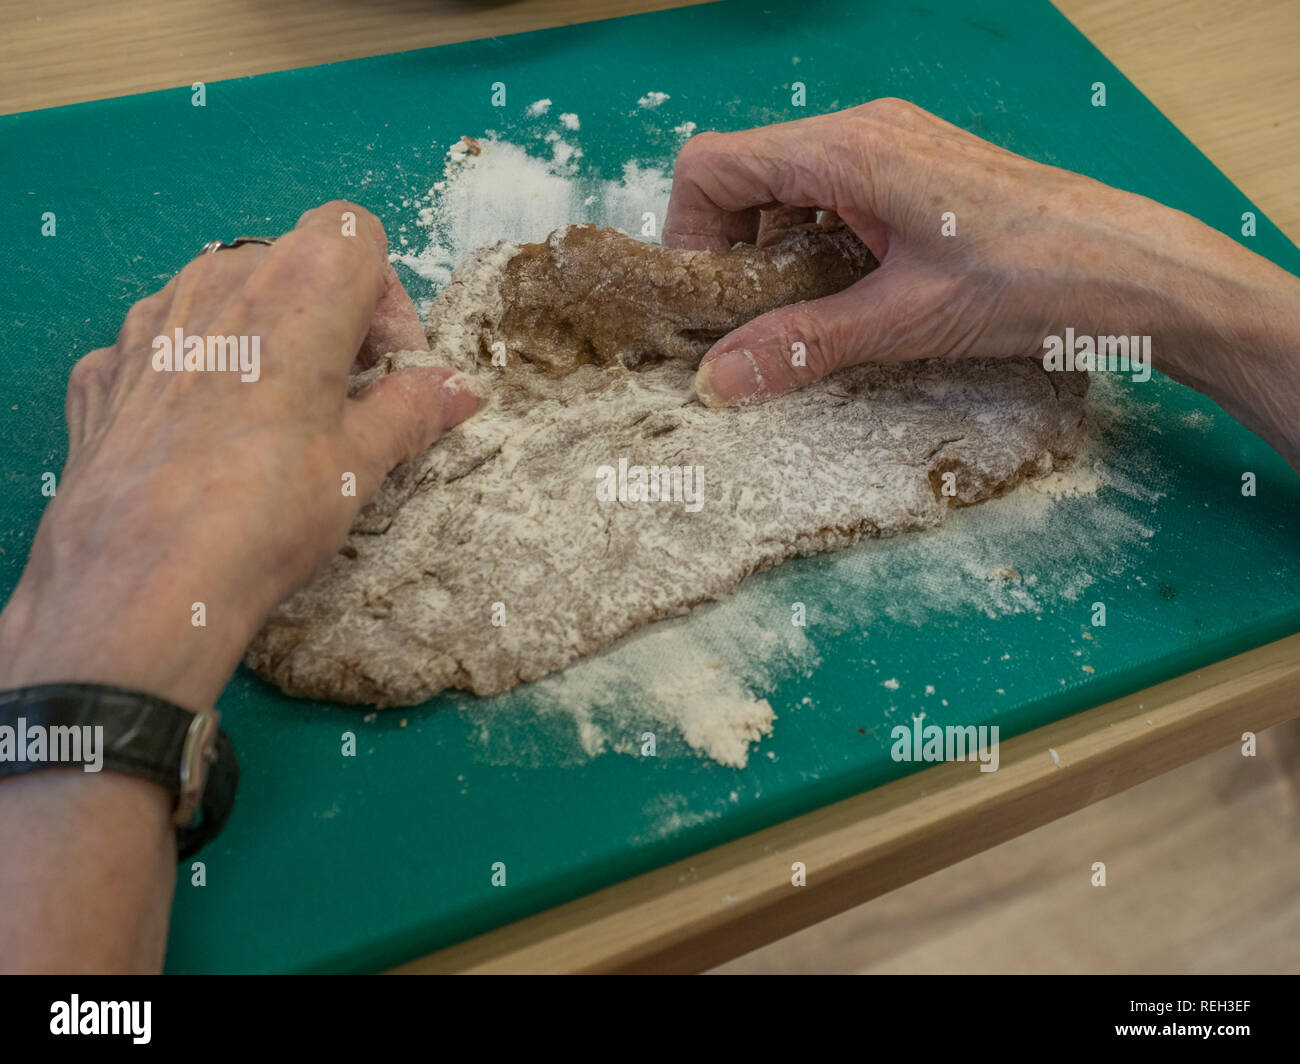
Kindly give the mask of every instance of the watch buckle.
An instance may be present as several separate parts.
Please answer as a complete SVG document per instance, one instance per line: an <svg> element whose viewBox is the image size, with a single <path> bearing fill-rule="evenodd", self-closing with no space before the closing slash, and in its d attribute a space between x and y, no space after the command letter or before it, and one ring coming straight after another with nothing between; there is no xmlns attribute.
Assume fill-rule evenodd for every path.
<svg viewBox="0 0 1300 1064"><path fill-rule="evenodd" d="M178 798L173 818L174 825L184 827L192 823L200 807L209 772L209 766L216 761L217 755L215 744L219 731L220 713L214 708L196 714L188 728L181 755Z"/></svg>

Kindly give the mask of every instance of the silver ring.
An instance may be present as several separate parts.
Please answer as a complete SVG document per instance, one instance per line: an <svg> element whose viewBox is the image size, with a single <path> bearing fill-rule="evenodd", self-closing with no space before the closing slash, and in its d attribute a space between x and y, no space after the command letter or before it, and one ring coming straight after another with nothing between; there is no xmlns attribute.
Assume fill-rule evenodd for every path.
<svg viewBox="0 0 1300 1064"><path fill-rule="evenodd" d="M251 236L242 236L229 243L218 240L209 241L203 245L198 254L202 255L214 253L220 250L233 249L248 244L257 244L269 246L274 243L275 238Z"/></svg>

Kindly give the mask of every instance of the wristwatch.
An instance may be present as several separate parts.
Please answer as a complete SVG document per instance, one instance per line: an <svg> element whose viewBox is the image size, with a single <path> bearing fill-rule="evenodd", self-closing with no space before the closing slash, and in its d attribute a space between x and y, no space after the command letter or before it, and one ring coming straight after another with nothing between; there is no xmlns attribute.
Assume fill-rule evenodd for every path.
<svg viewBox="0 0 1300 1064"><path fill-rule="evenodd" d="M240 771L229 737L219 726L220 717L215 708L195 713L147 693L107 685L58 683L0 691L0 778L46 768L81 766L87 773L107 770L143 778L164 786L177 797L174 813L179 858L185 859L197 853L222 829L232 809Z"/></svg>

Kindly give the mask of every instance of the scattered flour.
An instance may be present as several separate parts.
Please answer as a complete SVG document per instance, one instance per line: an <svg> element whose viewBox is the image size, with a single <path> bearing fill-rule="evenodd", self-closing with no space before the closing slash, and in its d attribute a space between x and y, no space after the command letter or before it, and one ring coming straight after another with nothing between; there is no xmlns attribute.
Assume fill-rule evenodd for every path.
<svg viewBox="0 0 1300 1064"><path fill-rule="evenodd" d="M582 153L553 131L547 138L552 158L539 158L514 143L487 138L473 142L478 154L472 154L463 138L448 154L443 176L416 205L418 226L427 232L428 242L420 252L404 249L389 254L391 258L439 288L447 283L452 269L478 247L501 240L518 243L543 241L552 231L574 222L591 221L639 237L644 213L652 211L659 220L665 216L672 179L665 169L628 162L619 181L595 178L575 172Z"/></svg>
<svg viewBox="0 0 1300 1064"><path fill-rule="evenodd" d="M651 91L637 100L639 106L644 109L657 109L670 98L669 94L656 91Z"/></svg>
<svg viewBox="0 0 1300 1064"><path fill-rule="evenodd" d="M690 810L687 798L681 794L661 794L647 802L643 809L643 814L650 823L649 829L631 840L637 843L647 843L676 835L686 828L712 820L719 815L720 810L707 810L700 812Z"/></svg>
<svg viewBox="0 0 1300 1064"><path fill-rule="evenodd" d="M552 148L552 161L556 169L562 173L567 172L576 161L581 158L583 153L581 149L564 140L558 132L553 131L546 134L544 139Z"/></svg>
<svg viewBox="0 0 1300 1064"><path fill-rule="evenodd" d="M794 666L811 667L817 659L802 629L789 624L789 607L764 588L751 583L723 603L701 608L691 617L660 622L632 634L612 648L499 698L472 701L464 710L483 722L485 709L499 703L504 727L519 708L541 716L560 714L572 719L585 755L595 756L608 749L639 756L646 731L655 736L658 757L674 736L722 765L740 768L747 763L750 745L771 732L776 716L767 698L757 692L774 687L781 673Z"/></svg>
<svg viewBox="0 0 1300 1064"><path fill-rule="evenodd" d="M1025 482L1024 488L1040 494L1060 497L1070 497L1095 494L1101 485L1101 478L1095 469L1088 465L1086 459L1077 461L1067 469L1054 471L1046 476Z"/></svg>
<svg viewBox="0 0 1300 1064"><path fill-rule="evenodd" d="M547 98L537 100L528 106L526 110L528 115L534 117L538 117L546 114L552 105L552 100Z"/></svg>
<svg viewBox="0 0 1300 1064"><path fill-rule="evenodd" d="M674 133L684 138L688 138L693 135L697 127L696 123L691 121L686 121L672 128Z"/></svg>
<svg viewBox="0 0 1300 1064"><path fill-rule="evenodd" d="M572 131L578 131L580 127L579 115L572 113L563 113L559 116L562 124L568 129Z"/></svg>

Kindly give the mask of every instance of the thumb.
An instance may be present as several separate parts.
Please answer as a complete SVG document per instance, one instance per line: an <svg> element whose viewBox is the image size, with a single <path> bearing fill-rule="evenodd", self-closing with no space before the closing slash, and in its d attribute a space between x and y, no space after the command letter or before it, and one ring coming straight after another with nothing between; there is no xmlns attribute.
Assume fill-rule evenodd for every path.
<svg viewBox="0 0 1300 1064"><path fill-rule="evenodd" d="M709 407L756 404L820 379L832 371L872 359L898 358L900 325L914 316L905 305L912 301L904 275L884 265L845 290L819 299L787 305L754 319L719 340L702 360L694 382L699 399Z"/></svg>
<svg viewBox="0 0 1300 1064"><path fill-rule="evenodd" d="M394 467L419 455L449 430L481 409L490 396L490 389L485 381L446 367L411 367L385 376L348 401L345 417L345 430L379 472L381 479Z"/></svg>

